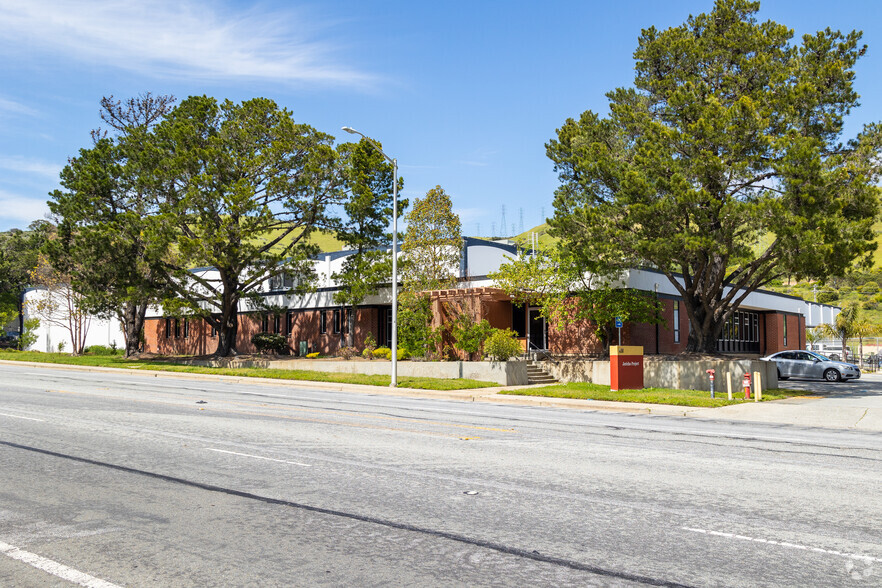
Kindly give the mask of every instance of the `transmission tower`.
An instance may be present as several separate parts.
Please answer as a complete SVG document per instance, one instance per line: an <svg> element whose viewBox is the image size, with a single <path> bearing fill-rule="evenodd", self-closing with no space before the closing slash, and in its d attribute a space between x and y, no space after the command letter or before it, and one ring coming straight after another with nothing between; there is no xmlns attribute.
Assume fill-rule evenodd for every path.
<svg viewBox="0 0 882 588"><path fill-rule="evenodd" d="M506 224L506 212L504 203L501 207L501 222L500 229L503 234L505 232ZM499 236L504 237L504 234Z"/></svg>

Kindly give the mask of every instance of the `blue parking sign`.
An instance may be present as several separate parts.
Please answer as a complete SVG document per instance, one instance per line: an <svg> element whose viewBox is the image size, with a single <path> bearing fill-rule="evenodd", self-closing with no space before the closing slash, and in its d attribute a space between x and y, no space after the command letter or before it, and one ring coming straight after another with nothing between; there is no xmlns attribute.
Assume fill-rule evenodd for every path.
<svg viewBox="0 0 882 588"><path fill-rule="evenodd" d="M619 317L615 317L615 327L617 328L621 328L623 327L623 323L621 318Z"/></svg>

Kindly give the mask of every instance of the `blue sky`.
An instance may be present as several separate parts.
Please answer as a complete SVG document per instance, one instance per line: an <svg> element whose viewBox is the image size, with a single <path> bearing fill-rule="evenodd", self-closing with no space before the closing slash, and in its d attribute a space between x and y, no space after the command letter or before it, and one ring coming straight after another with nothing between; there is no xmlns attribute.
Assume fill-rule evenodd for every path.
<svg viewBox="0 0 882 588"><path fill-rule="evenodd" d="M712 10L712 0L525 1L379 1L272 2L187 0L99 1L0 0L0 230L24 226L48 213L45 201L68 157L90 144L89 130L99 125L98 102L105 94L124 99L146 91L180 98L200 93L236 101L266 95L293 112L295 119L335 136L341 142L352 139L339 128L347 124L381 141L387 154L398 159L405 186L403 197L418 197L437 184L450 193L467 235L510 234L535 225L552 214L552 197L558 182L543 147L563 122L587 109L606 112L605 92L633 81L633 52L641 28L676 26L690 15ZM849 119L846 136L853 136L864 123L882 119L882 3L875 0L764 0L759 18L775 20L794 29L797 36L825 28L862 30L870 51L857 65L857 88L863 104Z"/></svg>

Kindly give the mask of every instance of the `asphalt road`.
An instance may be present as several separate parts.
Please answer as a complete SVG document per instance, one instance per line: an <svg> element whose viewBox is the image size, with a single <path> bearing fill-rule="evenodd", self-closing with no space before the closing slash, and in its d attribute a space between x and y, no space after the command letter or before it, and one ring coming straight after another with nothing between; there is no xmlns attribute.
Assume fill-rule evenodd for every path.
<svg viewBox="0 0 882 588"><path fill-rule="evenodd" d="M1 365L0 382L0 586L594 586L658 585L665 586L879 586L882 578L882 434L856 431L406 398L314 389L305 384L279 386L131 374L105 374Z"/></svg>

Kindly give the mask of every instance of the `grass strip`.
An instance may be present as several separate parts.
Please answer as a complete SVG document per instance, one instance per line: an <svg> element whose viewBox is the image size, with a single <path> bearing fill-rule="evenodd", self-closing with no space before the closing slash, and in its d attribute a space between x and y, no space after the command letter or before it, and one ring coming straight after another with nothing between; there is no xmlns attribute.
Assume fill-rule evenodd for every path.
<svg viewBox="0 0 882 588"><path fill-rule="evenodd" d="M716 398L711 399L709 391L650 388L639 390L620 390L612 393L609 386L590 383L570 383L543 387L500 391L499 394L521 395L626 402L633 402L701 407L717 407L752 402L753 398L745 401L742 390L741 399L734 393L732 401L727 400L726 392L716 391ZM762 401L778 400L790 397L809 395L806 391L773 389L762 392Z"/></svg>
<svg viewBox="0 0 882 588"><path fill-rule="evenodd" d="M27 361L33 362L139 370L145 369L172 372L206 374L245 377L252 377L287 380L324 382L378 386L390 386L390 376L323 372L319 371L254 368L223 368L192 366L173 363L167 359L159 360L128 360L119 356L104 356L94 355L74 356L67 354L4 350L0 350L0 360ZM398 387L431 390L457 390L499 386L495 383L466 379L446 379L419 377L398 377Z"/></svg>

